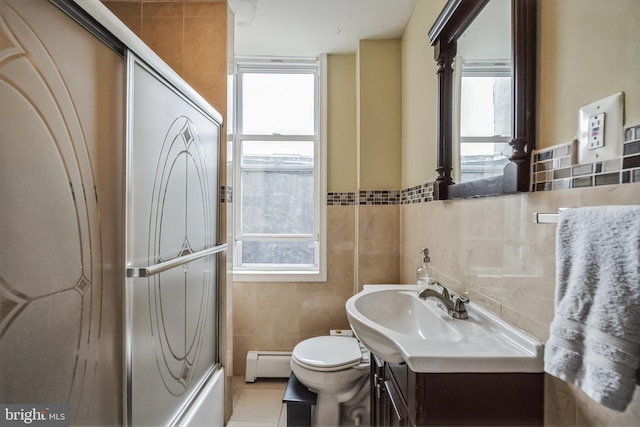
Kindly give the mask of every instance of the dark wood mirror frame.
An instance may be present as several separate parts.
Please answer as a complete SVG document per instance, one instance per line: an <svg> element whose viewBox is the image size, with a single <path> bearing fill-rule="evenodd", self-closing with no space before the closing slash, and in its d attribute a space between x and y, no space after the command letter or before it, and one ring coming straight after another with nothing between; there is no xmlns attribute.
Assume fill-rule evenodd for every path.
<svg viewBox="0 0 640 427"><path fill-rule="evenodd" d="M435 196L438 200L503 194L529 190L531 151L535 148L536 130L537 4L538 0L512 0L512 17L511 21L512 33L513 119L513 138L510 144L514 149L509 163L505 167L503 176L494 178L483 179L462 184L453 184L452 173L453 79L453 63L457 50L457 40L490 0L449 0L428 34L434 53L437 69L438 92L437 99L437 177L435 183Z"/></svg>

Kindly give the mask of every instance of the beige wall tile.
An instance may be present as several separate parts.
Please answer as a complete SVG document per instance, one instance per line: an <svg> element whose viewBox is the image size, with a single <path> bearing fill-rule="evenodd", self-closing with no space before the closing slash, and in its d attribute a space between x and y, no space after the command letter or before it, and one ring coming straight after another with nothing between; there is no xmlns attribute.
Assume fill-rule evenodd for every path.
<svg viewBox="0 0 640 427"><path fill-rule="evenodd" d="M247 291L236 289L233 294L233 302L234 306L233 315L233 335L255 335L257 330L257 318L256 314L258 305L257 300L256 293L254 292Z"/></svg>
<svg viewBox="0 0 640 427"><path fill-rule="evenodd" d="M358 290L361 290L364 284L399 283L400 279L399 268L399 253L400 207L396 205L363 205L357 207L358 215L357 234L358 256L357 270L358 284Z"/></svg>
<svg viewBox="0 0 640 427"><path fill-rule="evenodd" d="M184 17L214 17L223 16L226 22L227 5L226 0L218 1L201 1L195 2L184 2Z"/></svg>
<svg viewBox="0 0 640 427"><path fill-rule="evenodd" d="M328 279L326 283L234 283L234 323L238 336L234 337L234 375L244 375L245 362L240 363L248 350L292 350L297 343L309 337L328 334L330 329L345 329L349 327L344 307L347 299L354 294L355 256L357 249L363 257L357 265L361 275L369 283L399 283L399 206L366 206L364 210L359 206L329 206L327 210L328 266ZM254 297L257 305L251 308L239 308L245 300L250 305ZM254 325L249 327L243 317L250 318ZM358 222L355 216L360 209Z"/></svg>
<svg viewBox="0 0 640 427"><path fill-rule="evenodd" d="M142 2L142 14L143 18L156 17L176 17L183 18L183 4L179 2Z"/></svg>
<svg viewBox="0 0 640 427"><path fill-rule="evenodd" d="M611 410L595 402L580 390L574 390L577 397L577 413L576 426L597 426L636 427L640 418L640 387L636 387L636 391L633 400L624 412L619 412Z"/></svg>
<svg viewBox="0 0 640 427"><path fill-rule="evenodd" d="M183 74L183 24L181 16L166 16L162 15L158 16L154 15L148 16L143 14L142 35L143 41L153 50L172 68L179 74Z"/></svg>
<svg viewBox="0 0 640 427"><path fill-rule="evenodd" d="M359 251L362 254L375 253L395 253L398 251L399 233L399 205L363 205L358 208L359 223L358 225Z"/></svg>
<svg viewBox="0 0 640 427"><path fill-rule="evenodd" d="M105 6L121 19L121 17L136 18L142 18L142 4L138 2L118 1L107 1L109 2L104 2Z"/></svg>
<svg viewBox="0 0 640 427"><path fill-rule="evenodd" d="M362 286L366 284L396 284L400 282L399 269L398 271L399 259L399 254L395 253L370 253L366 254L360 254L358 265L358 276L359 284L358 291L362 290Z"/></svg>
<svg viewBox="0 0 640 427"><path fill-rule="evenodd" d="M221 13L219 16L209 17L184 17L184 67L192 72L220 73L225 75L227 70L226 62L226 15Z"/></svg>
<svg viewBox="0 0 640 427"><path fill-rule="evenodd" d="M227 86L225 73L216 73L185 71L183 78L191 86L208 102L224 117L227 117Z"/></svg>
<svg viewBox="0 0 640 427"><path fill-rule="evenodd" d="M333 284L339 284L338 288L343 288L348 291L352 291L355 272L354 263L354 250L343 250L329 249L328 254L328 261L327 270L328 283Z"/></svg>
<svg viewBox="0 0 640 427"><path fill-rule="evenodd" d="M291 351L297 343L309 337L328 334L330 329L345 329L349 327L344 307L347 299L353 295L354 285L355 218L356 206L328 206L327 211L328 269L328 279L326 283L234 283L234 312L243 311L234 317L234 324L242 323L233 332L239 336L234 336L234 375L244 375L246 367L246 351L251 350L272 350ZM254 298L256 302L255 306L248 308L241 307L244 301L252 302ZM251 322L253 326L248 326L246 322Z"/></svg>
<svg viewBox="0 0 640 427"><path fill-rule="evenodd" d="M240 376L244 377L246 373L246 358L248 350L256 350L254 343L255 335L236 335L234 330L233 345L233 362L234 376Z"/></svg>
<svg viewBox="0 0 640 427"><path fill-rule="evenodd" d="M110 10L130 29L140 38L142 34L142 7L140 3L115 1L113 2L106 2L105 5Z"/></svg>
<svg viewBox="0 0 640 427"><path fill-rule="evenodd" d="M406 282L415 282L415 269L420 265L418 245L430 248L432 276L455 290L466 293L471 300L499 314L543 340L548 337L548 327L553 317L555 278L555 224L533 224L532 212L557 212L559 207L575 207L589 205L637 203L640 198L640 184L626 184L595 188L544 192L465 200L427 203L402 206L401 245L402 270L399 276Z"/></svg>
<svg viewBox="0 0 640 427"><path fill-rule="evenodd" d="M327 206L327 231L329 239L329 250L352 250L356 247L354 241L355 235L355 218L356 210L355 206Z"/></svg>
<svg viewBox="0 0 640 427"><path fill-rule="evenodd" d="M576 401L573 388L566 383L552 376L545 374L544 402L545 408L545 414L544 425L549 426L576 426Z"/></svg>

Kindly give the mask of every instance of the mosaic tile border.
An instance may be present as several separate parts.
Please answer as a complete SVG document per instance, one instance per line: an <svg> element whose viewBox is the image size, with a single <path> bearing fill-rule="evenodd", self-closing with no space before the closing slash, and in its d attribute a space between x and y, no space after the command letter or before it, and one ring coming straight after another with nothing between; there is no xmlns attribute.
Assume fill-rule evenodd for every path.
<svg viewBox="0 0 640 427"><path fill-rule="evenodd" d="M400 200L400 190L359 190L359 205L394 205L399 204Z"/></svg>
<svg viewBox="0 0 640 427"><path fill-rule="evenodd" d="M356 192L327 192L327 206L353 206L357 204Z"/></svg>
<svg viewBox="0 0 640 427"><path fill-rule="evenodd" d="M233 201L233 191L231 186L220 186L219 193L220 202L223 203L232 203Z"/></svg>
<svg viewBox="0 0 640 427"><path fill-rule="evenodd" d="M424 184L408 188L402 190L401 199L401 204L409 204L426 202L430 202L434 201L434 196L435 186L434 182L429 182Z"/></svg>
<svg viewBox="0 0 640 427"><path fill-rule="evenodd" d="M401 190L362 190L358 192L327 192L327 206L333 206L373 205L387 205L408 204L430 202L434 201L434 181Z"/></svg>
<svg viewBox="0 0 640 427"><path fill-rule="evenodd" d="M640 124L625 129L623 147L623 157L593 163L577 164L577 141L552 147L542 150L534 150L532 159L531 180L531 191L547 191L560 189L579 188L630 183L640 183Z"/></svg>
<svg viewBox="0 0 640 427"><path fill-rule="evenodd" d="M394 190L362 190L358 192L327 192L327 206L344 206L367 205L395 205L401 203L401 192L404 198L404 191ZM221 202L225 202L232 203L233 197L232 187L221 186L220 191L220 198ZM433 190L431 190L431 200L433 200ZM417 201L427 201L423 199ZM428 183L423 186L428 186Z"/></svg>

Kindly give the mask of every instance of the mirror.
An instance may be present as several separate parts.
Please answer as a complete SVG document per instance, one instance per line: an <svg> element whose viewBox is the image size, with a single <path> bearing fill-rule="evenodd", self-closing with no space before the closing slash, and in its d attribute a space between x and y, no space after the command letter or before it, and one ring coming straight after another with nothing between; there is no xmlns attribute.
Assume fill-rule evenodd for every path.
<svg viewBox="0 0 640 427"><path fill-rule="evenodd" d="M536 24L537 0L449 0L430 31L429 36L438 68L438 113L437 138L438 144L436 194L438 200L503 194L529 190L530 153L535 146L536 46Z"/></svg>

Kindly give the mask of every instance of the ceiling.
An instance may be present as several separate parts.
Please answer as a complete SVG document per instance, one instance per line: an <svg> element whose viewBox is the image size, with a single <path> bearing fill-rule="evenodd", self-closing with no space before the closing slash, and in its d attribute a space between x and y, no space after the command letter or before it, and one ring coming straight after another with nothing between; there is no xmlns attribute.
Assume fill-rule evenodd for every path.
<svg viewBox="0 0 640 427"><path fill-rule="evenodd" d="M359 39L380 39L400 37L412 13L417 0L227 0L235 16L235 32L234 39L236 56L313 57L323 53L341 54L355 52Z"/></svg>

